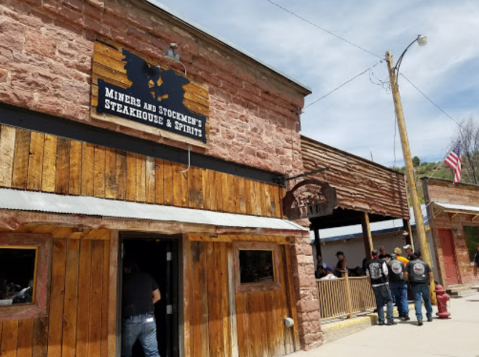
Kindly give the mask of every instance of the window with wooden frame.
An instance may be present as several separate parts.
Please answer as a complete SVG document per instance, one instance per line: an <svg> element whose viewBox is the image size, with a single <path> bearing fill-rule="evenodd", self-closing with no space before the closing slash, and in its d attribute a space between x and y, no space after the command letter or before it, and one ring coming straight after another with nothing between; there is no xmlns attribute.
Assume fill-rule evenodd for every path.
<svg viewBox="0 0 479 357"><path fill-rule="evenodd" d="M0 233L0 321L26 319L47 316L47 304L49 289L50 268L51 262L52 239L50 235L33 234Z"/></svg>
<svg viewBox="0 0 479 357"><path fill-rule="evenodd" d="M251 242L234 242L234 253L235 279L236 293L240 293L260 291L277 290L281 289L280 281L278 276L279 272L280 254L279 245L275 243Z"/></svg>

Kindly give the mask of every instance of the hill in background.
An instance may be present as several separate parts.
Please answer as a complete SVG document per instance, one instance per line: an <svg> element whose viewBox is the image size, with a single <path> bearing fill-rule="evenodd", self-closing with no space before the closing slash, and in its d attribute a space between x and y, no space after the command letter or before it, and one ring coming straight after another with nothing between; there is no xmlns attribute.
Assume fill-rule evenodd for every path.
<svg viewBox="0 0 479 357"><path fill-rule="evenodd" d="M424 197L422 184L420 180L423 177L430 177L432 174L434 178L439 178L448 180L452 181L454 177L454 173L443 161L435 162L420 162L420 159L414 156L413 161L414 165L415 173L416 184L420 198L421 203L424 203ZM405 167L393 167L391 168L401 173L405 173ZM464 171L464 169L462 173L463 177L462 182L468 182Z"/></svg>

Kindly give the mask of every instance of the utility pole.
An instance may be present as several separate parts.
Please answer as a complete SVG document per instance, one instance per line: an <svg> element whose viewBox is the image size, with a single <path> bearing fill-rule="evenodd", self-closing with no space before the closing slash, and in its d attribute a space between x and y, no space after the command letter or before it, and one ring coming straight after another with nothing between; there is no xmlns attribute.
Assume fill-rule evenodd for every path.
<svg viewBox="0 0 479 357"><path fill-rule="evenodd" d="M416 223L416 232L422 256L425 262L426 262L432 267L430 253L428 248L426 234L420 204L419 196L417 190L414 173L414 169L408 140L400 95L399 92L392 56L389 50L386 54L386 59L394 103L400 137L406 170L406 177L409 188L409 192ZM430 286L430 290L431 300L433 304L437 304L435 293L434 294L435 286L433 281Z"/></svg>

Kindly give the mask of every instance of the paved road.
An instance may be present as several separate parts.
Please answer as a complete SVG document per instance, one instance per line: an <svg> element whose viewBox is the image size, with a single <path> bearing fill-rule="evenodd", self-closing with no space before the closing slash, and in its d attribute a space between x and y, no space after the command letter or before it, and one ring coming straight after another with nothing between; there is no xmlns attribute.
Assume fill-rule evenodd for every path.
<svg viewBox="0 0 479 357"><path fill-rule="evenodd" d="M324 345L312 351L296 353L293 357L372 357L376 356L395 357L430 357L434 356L449 357L479 357L479 293L463 299L456 299L451 301L451 320L440 320L434 317L433 322L425 321L423 326L417 326L414 310L410 312L411 322L400 322L394 326L373 326L354 334ZM435 317L436 307L433 307Z"/></svg>

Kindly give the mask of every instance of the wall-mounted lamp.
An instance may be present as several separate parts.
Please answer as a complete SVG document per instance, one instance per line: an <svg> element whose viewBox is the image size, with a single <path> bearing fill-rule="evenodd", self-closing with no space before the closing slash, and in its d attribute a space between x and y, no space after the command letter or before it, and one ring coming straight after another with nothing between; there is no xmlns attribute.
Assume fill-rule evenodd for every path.
<svg viewBox="0 0 479 357"><path fill-rule="evenodd" d="M181 62L180 61L180 55L175 52L179 47L177 43L171 43L169 48L167 49L163 55L163 57L174 61L181 64L184 68L185 72L185 76L187 75L187 71L185 65Z"/></svg>
<svg viewBox="0 0 479 357"><path fill-rule="evenodd" d="M165 51L164 56L165 58L169 58L178 62L179 62L180 56L179 58L179 54L175 53L176 49L178 49L179 45L175 43L171 43L169 48Z"/></svg>

